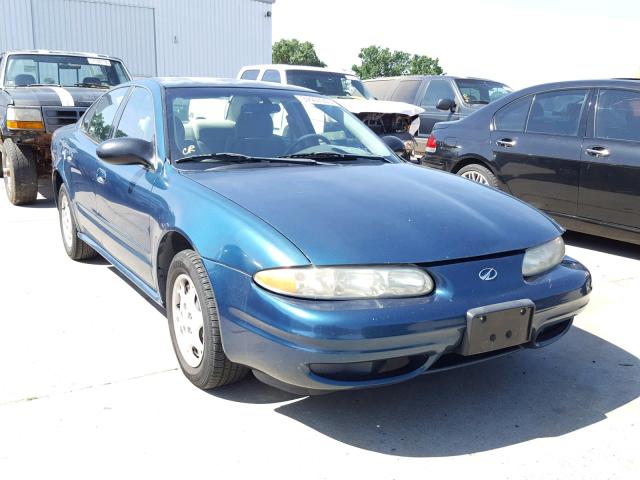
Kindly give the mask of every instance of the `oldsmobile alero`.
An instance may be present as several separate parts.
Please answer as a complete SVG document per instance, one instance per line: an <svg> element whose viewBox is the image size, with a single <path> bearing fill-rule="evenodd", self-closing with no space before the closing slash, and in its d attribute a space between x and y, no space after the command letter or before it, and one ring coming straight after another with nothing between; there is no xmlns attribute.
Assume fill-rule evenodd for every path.
<svg viewBox="0 0 640 480"><path fill-rule="evenodd" d="M406 380L426 372L467 364L522 349L546 346L567 332L575 315L587 305L592 284L587 268L565 254L561 227L541 212L506 194L446 173L429 170L402 161L367 127L332 100L305 89L254 82L201 79L144 79L116 87L96 101L77 124L58 129L53 137L54 181L64 249L75 261L101 254L151 299L166 308L172 343L182 370L193 384L206 390L240 380L251 370L263 381L285 389L311 393L383 385Z"/></svg>

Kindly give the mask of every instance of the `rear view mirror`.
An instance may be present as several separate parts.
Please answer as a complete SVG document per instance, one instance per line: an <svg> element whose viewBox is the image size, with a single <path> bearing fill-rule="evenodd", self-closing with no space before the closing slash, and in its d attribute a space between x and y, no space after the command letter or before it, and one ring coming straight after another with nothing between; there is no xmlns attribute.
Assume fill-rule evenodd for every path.
<svg viewBox="0 0 640 480"><path fill-rule="evenodd" d="M437 109L445 111L449 111L454 112L457 106L454 100L450 99L441 99L437 102L436 107Z"/></svg>
<svg viewBox="0 0 640 480"><path fill-rule="evenodd" d="M133 165L137 164L152 167L154 162L152 160L154 155L152 143L138 138L121 137L107 140L98 146L96 150L96 154L101 160L114 165Z"/></svg>
<svg viewBox="0 0 640 480"><path fill-rule="evenodd" d="M403 156L405 152L405 145L403 141L399 138L395 136L391 135L386 136L382 137L383 142L395 153L400 156Z"/></svg>

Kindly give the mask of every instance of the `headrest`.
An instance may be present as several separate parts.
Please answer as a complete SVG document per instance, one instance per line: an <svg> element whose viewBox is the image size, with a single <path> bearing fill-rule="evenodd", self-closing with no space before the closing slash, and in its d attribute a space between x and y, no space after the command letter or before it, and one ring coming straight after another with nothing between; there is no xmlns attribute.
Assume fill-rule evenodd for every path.
<svg viewBox="0 0 640 480"><path fill-rule="evenodd" d="M281 109L280 105L276 104L268 103L250 103L242 106L241 109L241 114L273 114L279 112Z"/></svg>
<svg viewBox="0 0 640 480"><path fill-rule="evenodd" d="M19 74L15 76L14 82L16 86L28 86L28 85L36 83L35 77L33 75L27 74Z"/></svg>
<svg viewBox="0 0 640 480"><path fill-rule="evenodd" d="M236 138L257 138L261 139L270 138L273 134L273 121L269 113L263 112L259 113L247 112L243 111L240 115L236 123Z"/></svg>

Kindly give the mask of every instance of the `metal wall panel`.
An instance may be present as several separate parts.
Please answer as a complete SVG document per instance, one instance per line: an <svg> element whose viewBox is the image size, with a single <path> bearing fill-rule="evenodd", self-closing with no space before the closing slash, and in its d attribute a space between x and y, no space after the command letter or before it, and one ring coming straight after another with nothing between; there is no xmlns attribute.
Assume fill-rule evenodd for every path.
<svg viewBox="0 0 640 480"><path fill-rule="evenodd" d="M34 42L37 49L86 51L102 53L107 52L122 58L133 75L156 75L155 33L154 8L109 3L100 3L75 0L32 0L33 10Z"/></svg>
<svg viewBox="0 0 640 480"><path fill-rule="evenodd" d="M33 48L91 51L119 56L127 62L132 72L141 75L177 75L194 76L198 75L232 77L246 64L267 63L271 62L271 42L272 30L271 17L266 14L272 9L271 0L4 0L0 0L0 50L10 49Z"/></svg>

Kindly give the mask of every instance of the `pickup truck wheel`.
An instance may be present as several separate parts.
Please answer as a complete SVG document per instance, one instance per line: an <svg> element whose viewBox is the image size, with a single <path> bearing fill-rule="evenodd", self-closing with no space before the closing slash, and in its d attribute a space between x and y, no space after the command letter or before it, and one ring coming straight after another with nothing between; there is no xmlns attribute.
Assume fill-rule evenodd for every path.
<svg viewBox="0 0 640 480"><path fill-rule="evenodd" d="M217 306L212 286L203 263L194 250L184 250L175 256L169 268L166 295L168 323L173 347L183 373L194 385L202 389L210 389L236 382L244 378L248 372L247 367L231 362L225 354L222 344Z"/></svg>
<svg viewBox="0 0 640 480"><path fill-rule="evenodd" d="M36 200L37 196L38 181L37 176L37 166L33 153L29 147L20 147L14 143L11 139L4 139L4 155L2 155L5 188L7 196L10 202L15 205L23 205L32 203Z"/></svg>
<svg viewBox="0 0 640 480"><path fill-rule="evenodd" d="M83 260L96 257L97 253L87 244L77 236L77 230L75 218L72 211L71 202L66 188L63 184L60 188L58 196L58 207L60 226L64 248L68 256L74 260Z"/></svg>
<svg viewBox="0 0 640 480"><path fill-rule="evenodd" d="M497 178L489 169L479 164L471 164L464 167L457 172L458 175L480 184L487 185L497 189L499 186Z"/></svg>

